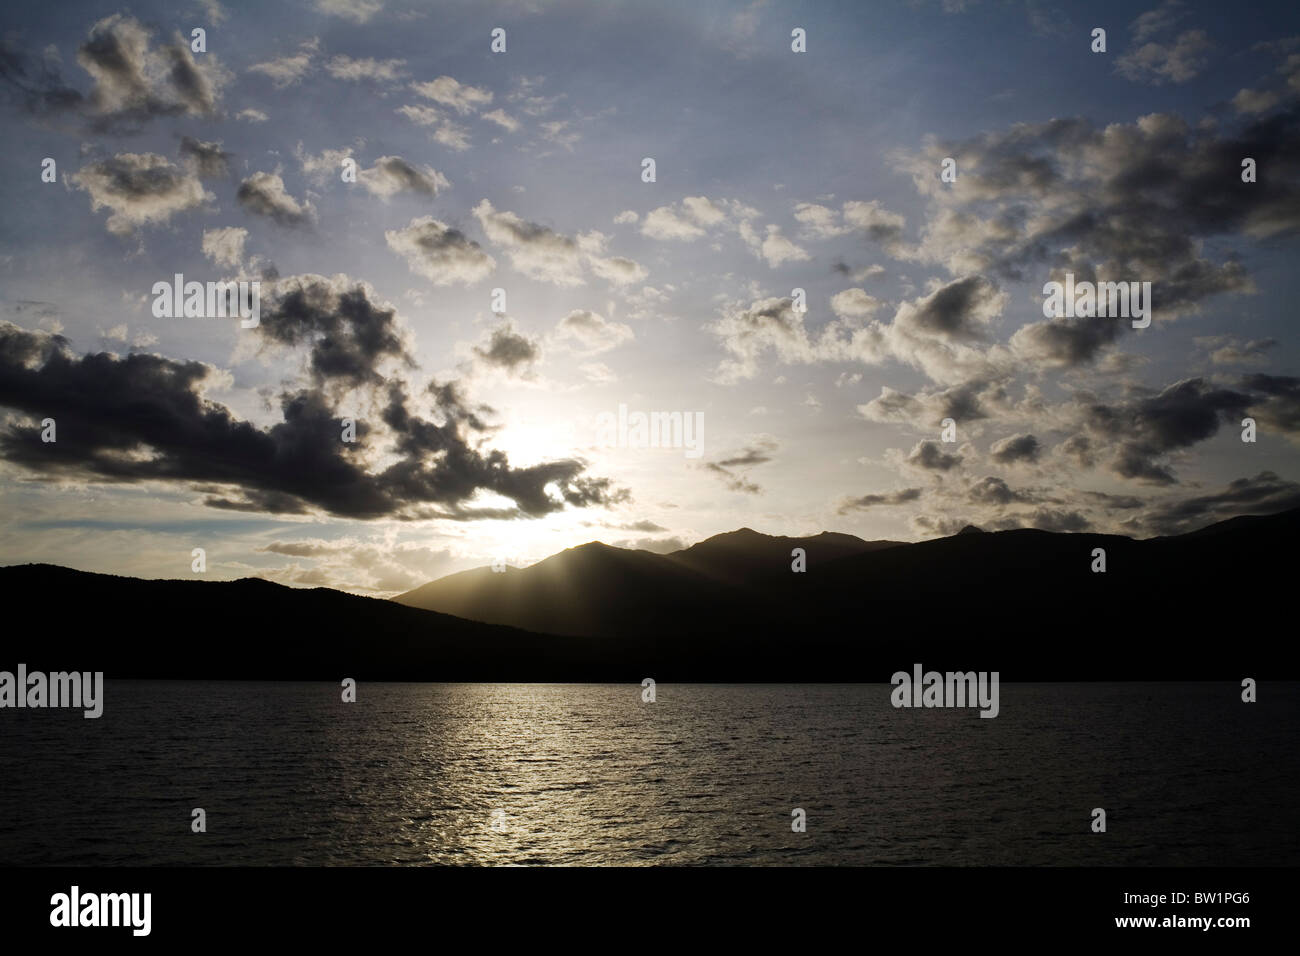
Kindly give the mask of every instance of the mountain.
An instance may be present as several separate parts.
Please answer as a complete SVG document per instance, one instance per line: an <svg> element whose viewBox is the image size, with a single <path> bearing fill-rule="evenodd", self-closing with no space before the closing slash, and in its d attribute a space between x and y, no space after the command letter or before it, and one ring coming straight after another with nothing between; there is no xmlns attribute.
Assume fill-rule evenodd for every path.
<svg viewBox="0 0 1300 956"><path fill-rule="evenodd" d="M490 623L504 624L536 631L599 637L633 633L653 635L672 628L680 618L713 617L719 607L734 607L739 614L765 600L774 587L778 592L790 583L793 549L804 548L810 573L838 559L901 546L897 541L867 542L850 535L829 533L803 538L767 536L746 528L709 538L689 548L666 555L618 548L596 542L570 548L525 569L508 568L500 573L485 567L441 578L392 599L397 603Z"/></svg>
<svg viewBox="0 0 1300 956"><path fill-rule="evenodd" d="M1272 631L1295 571L1289 544L1300 530L1300 509L1271 516L1235 518L1182 536L1137 540L1114 535L1017 530L992 532L969 528L953 536L919 543L867 542L844 534L780 539L742 528L668 555L633 552L594 543L567 550L529 568L497 574L485 569L441 579L395 598L395 602L543 632L567 632L645 649L642 658L697 674L735 675L734 679L867 679L853 674L891 662L889 674L927 655L961 666L1023 674L1168 678L1267 668L1295 674L1295 653ZM807 552L807 571L792 572L790 551L799 546ZM1106 572L1093 572L1096 548L1105 550Z"/></svg>
<svg viewBox="0 0 1300 956"><path fill-rule="evenodd" d="M800 681L882 682L917 663L934 670L998 670L1004 680L1175 679L1295 679L1300 670L1284 598L1295 585L1291 548L1300 530L1299 510L1266 517L1236 518L1189 534L1138 541L1120 536L1021 530L962 534L920 543L868 542L842 534L780 539L743 528L666 556L593 543L570 549L523 570L478 569L443 578L389 602L325 589L293 589L254 578L235 581L147 581L35 564L0 568L0 596L10 610L0 670L103 670L108 677L453 681ZM791 571L793 549L806 550L806 571ZM1092 572L1097 548L1105 550L1106 573ZM416 599L443 602L439 611L406 605Z"/></svg>
<svg viewBox="0 0 1300 956"><path fill-rule="evenodd" d="M582 680L608 675L603 662L591 656L587 639L549 638L323 588L295 589L258 579L221 582L193 580L146 580L85 572L50 565L30 564L0 568L0 596L13 613L27 609L23 626L9 625L0 655L0 670L12 670L21 661L30 671L101 670L109 677L152 678L357 680Z"/></svg>

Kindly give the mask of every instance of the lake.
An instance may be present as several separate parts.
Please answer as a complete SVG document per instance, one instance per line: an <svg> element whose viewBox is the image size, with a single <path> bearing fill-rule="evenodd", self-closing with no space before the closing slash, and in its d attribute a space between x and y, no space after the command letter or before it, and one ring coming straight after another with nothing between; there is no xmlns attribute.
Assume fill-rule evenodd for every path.
<svg viewBox="0 0 1300 956"><path fill-rule="evenodd" d="M571 865L1295 865L1300 863L1300 683L1261 683L1258 703L1242 704L1237 683L1001 684L999 716L982 720L976 709L894 709L887 684L803 685L658 685L656 702L645 704L638 684L359 684L356 703L342 703L337 683L115 681L107 680L103 717L86 721L79 710L0 711L0 865L229 865L548 864ZM205 810L207 833L191 833L191 810ZM1092 833L1092 809L1106 809L1107 832ZM806 813L806 833L790 828L795 808Z"/></svg>

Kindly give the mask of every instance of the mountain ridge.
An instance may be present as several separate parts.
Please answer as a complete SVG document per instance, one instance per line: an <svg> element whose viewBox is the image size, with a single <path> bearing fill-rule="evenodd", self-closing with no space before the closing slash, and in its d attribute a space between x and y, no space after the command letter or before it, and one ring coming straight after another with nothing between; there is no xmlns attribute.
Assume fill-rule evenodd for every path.
<svg viewBox="0 0 1300 956"><path fill-rule="evenodd" d="M506 681L812 681L882 682L919 662L938 669L999 670L1004 680L1195 679L1294 678L1300 675L1295 646L1275 625L1295 576L1290 547L1300 529L1300 509L1251 521L1231 521L1183 535L1139 541L1121 536L1022 529L958 535L912 544L821 541L850 548L845 555L817 540L768 537L727 565L735 550L714 545L685 558L614 548L567 549L530 568L499 573L481 567L449 576L508 590L525 605L549 588L541 621L554 626L577 620L586 634L507 626L323 588L297 589L255 577L234 581L146 580L35 563L0 568L0 598L31 611L28 625L8 631L1 669L23 662L32 670L102 670L110 677L315 680ZM788 543L811 541L806 572L793 572ZM1106 550L1107 573L1090 571L1097 547Z"/></svg>

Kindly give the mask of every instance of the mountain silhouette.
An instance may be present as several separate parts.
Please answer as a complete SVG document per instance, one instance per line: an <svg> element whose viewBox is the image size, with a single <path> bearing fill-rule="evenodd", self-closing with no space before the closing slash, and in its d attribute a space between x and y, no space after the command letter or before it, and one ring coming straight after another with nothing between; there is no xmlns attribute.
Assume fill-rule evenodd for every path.
<svg viewBox="0 0 1300 956"><path fill-rule="evenodd" d="M850 535L827 533L807 538L773 537L746 528L709 538L689 548L666 555L619 548L596 542L570 548L525 569L506 568L502 572L481 568L444 577L394 598L394 602L475 620L550 633L614 637L631 633L652 634L674 626L672 618L713 614L710 609L720 606L752 607L768 586L787 584L795 548L803 548L812 571L843 557L899 546L898 542L867 542Z"/></svg>
<svg viewBox="0 0 1300 956"><path fill-rule="evenodd" d="M593 543L564 551L530 567L497 574L485 568L443 578L392 599L398 603L531 630L584 635L643 650L642 659L719 679L878 679L881 659L905 668L923 652L960 666L1062 678L1211 676L1233 667L1295 672L1295 655L1267 620L1293 575L1290 542L1300 529L1299 509L1267 517L1238 517L1185 535L1140 540L1114 535L1017 530L989 532L969 526L953 536L918 543L874 542L832 533L803 538L770 537L744 528L663 556ZM792 571L794 548L806 550L807 571ZM1105 552L1106 570L1093 572L1098 547Z"/></svg>
<svg viewBox="0 0 1300 956"><path fill-rule="evenodd" d="M0 669L101 670L109 677L462 681L881 681L920 662L928 669L999 670L1003 680L1296 678L1300 667L1280 609L1295 577L1290 547L1300 529L1300 509L1272 516L1235 518L1191 533L1139 541L1120 536L1028 530L968 533L918 543L870 542L833 532L802 538L772 537L744 528L665 556L593 543L569 549L525 569L476 569L443 578L387 601L325 589L294 589L255 578L227 582L143 580L34 564L0 568L0 592L11 609L27 608L26 623L9 627ZM1094 573L1095 549L1105 550L1106 571ZM803 548L806 571L793 571L794 550Z"/></svg>

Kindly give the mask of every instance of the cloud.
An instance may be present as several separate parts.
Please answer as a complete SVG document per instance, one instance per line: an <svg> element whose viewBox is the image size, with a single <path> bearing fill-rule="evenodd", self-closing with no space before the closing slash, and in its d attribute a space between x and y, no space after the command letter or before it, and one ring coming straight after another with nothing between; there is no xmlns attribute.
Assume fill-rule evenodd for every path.
<svg viewBox="0 0 1300 956"><path fill-rule="evenodd" d="M1177 483L1168 459L1171 454L1213 437L1223 421L1239 421L1253 401L1251 394L1212 386L1198 377L1174 383L1157 393L1138 389L1130 399L1113 403L1077 399L1075 405L1087 444L1078 449L1091 457L1110 456L1109 468L1117 476L1150 484L1167 485Z"/></svg>
<svg viewBox="0 0 1300 956"><path fill-rule="evenodd" d="M795 310L791 297L758 299L746 307L739 303L733 303L723 308L721 317L706 329L719 338L728 356L718 366L718 378L728 384L755 377L764 354L770 351L782 362L808 364L839 354L840 346L832 331L825 332L820 341L813 339L804 323L806 314Z"/></svg>
<svg viewBox="0 0 1300 956"><path fill-rule="evenodd" d="M190 165L201 179L224 178L230 174L230 164L231 154L222 150L220 142L205 142L189 136L183 136L180 145L180 154L184 162Z"/></svg>
<svg viewBox="0 0 1300 956"><path fill-rule="evenodd" d="M939 262L955 274L979 274L1036 284L1072 271L1079 280L1151 281L1154 318L1171 320L1219 293L1254 291L1244 265L1230 252L1205 253L1206 242L1239 235L1259 240L1294 236L1300 228L1300 104L1251 122L1230 133L1205 125L1191 127L1179 116L1149 113L1131 124L1115 123L1099 128L1084 119L1056 119L1041 123L1025 123L958 142L932 142L905 162L917 187L932 203L919 245L908 255L922 262ZM1039 355L1057 365L1092 356L1119 331L1058 322L1026 333L1021 342L1028 357ZM1244 189L1238 175L1224 175L1224 169L1237 169L1246 155L1276 176L1265 190ZM957 158L960 175L955 184L940 184L932 173L945 155Z"/></svg>
<svg viewBox="0 0 1300 956"><path fill-rule="evenodd" d="M449 188L450 184L442 174L429 166L418 167L397 156L384 156L377 159L372 167L358 171L357 180L371 194L386 200L402 192L408 192L433 198L443 189Z"/></svg>
<svg viewBox="0 0 1300 956"><path fill-rule="evenodd" d="M456 151L464 151L470 148L470 142L468 136L468 130L449 121L444 121L432 136L435 141Z"/></svg>
<svg viewBox="0 0 1300 956"><path fill-rule="evenodd" d="M538 125L544 140L554 143L570 152L581 139L581 134L574 130L570 121L566 120L544 122Z"/></svg>
<svg viewBox="0 0 1300 956"><path fill-rule="evenodd" d="M613 542L612 546L622 548L641 550L659 554L667 554L685 549L688 545L681 537L675 536L659 538L624 539Z"/></svg>
<svg viewBox="0 0 1300 956"><path fill-rule="evenodd" d="M487 347L474 347L473 352L483 364L489 367L502 370L512 375L525 373L541 356L541 348L538 342L517 331L511 321L507 320L490 331Z"/></svg>
<svg viewBox="0 0 1300 956"><path fill-rule="evenodd" d="M299 202L287 193L282 177L276 173L257 172L242 181L236 193L236 198L240 205L251 213L267 217L279 225L294 228L311 226L316 220L315 209L309 201Z"/></svg>
<svg viewBox="0 0 1300 956"><path fill-rule="evenodd" d="M465 115L491 103L493 96L492 92L486 89L460 83L452 77L444 75L432 81L411 84L411 89L419 95L454 109L460 114Z"/></svg>
<svg viewBox="0 0 1300 956"><path fill-rule="evenodd" d="M1013 334L1009 344L1014 353L1034 366L1048 368L1068 368L1091 364L1105 348L1113 344L1129 325L1125 321L1090 317L1080 318L1056 318L1028 324L1019 329Z"/></svg>
<svg viewBox="0 0 1300 956"><path fill-rule="evenodd" d="M1134 42L1141 42L1168 30L1186 14L1183 3L1179 0L1166 0L1160 6L1143 13L1130 23L1130 28Z"/></svg>
<svg viewBox="0 0 1300 956"><path fill-rule="evenodd" d="M580 235L576 238L563 235L546 226L527 221L510 211L496 211L490 201L484 198L473 210L489 240L506 250L513 268L529 278L564 287L586 284L583 275L584 266L601 278L616 284L635 282L645 278L647 271L633 260L622 257L602 257L607 238L598 232Z"/></svg>
<svg viewBox="0 0 1300 956"><path fill-rule="evenodd" d="M346 55L336 55L326 62L325 67L328 73L337 79L355 82L366 80L380 82L394 82L403 75L406 61L402 59L377 60L372 58L363 58L355 59Z"/></svg>
<svg viewBox="0 0 1300 956"><path fill-rule="evenodd" d="M152 31L130 16L115 14L95 22L77 52L77 62L90 76L93 84L87 96L65 83L60 74L56 53L36 61L8 38L0 46L0 79L25 110L38 115L73 113L88 117L99 132L164 116L213 116L217 113L222 88L230 77L214 54L205 54L201 63L195 61L187 41L176 31L169 42L154 46Z"/></svg>
<svg viewBox="0 0 1300 956"><path fill-rule="evenodd" d="M612 350L634 339L635 335L630 327L622 323L610 322L597 313L587 310L573 310L560 320L555 335L557 341L576 341L584 356L592 356Z"/></svg>
<svg viewBox="0 0 1300 956"><path fill-rule="evenodd" d="M654 239L666 240L691 241L706 235L705 230L674 210L669 205L654 209L647 214L640 230L642 234Z"/></svg>
<svg viewBox="0 0 1300 956"><path fill-rule="evenodd" d="M1218 365L1244 364L1264 361L1268 352L1276 348L1280 343L1274 337L1245 341L1233 336L1221 335L1219 336L1198 337L1193 340L1198 347L1209 351L1209 358L1212 363Z"/></svg>
<svg viewBox="0 0 1300 956"><path fill-rule="evenodd" d="M758 211L734 200L713 200L703 196L687 196L678 203L657 207L646 214L640 228L641 233L649 238L665 241L693 241L708 234L710 230L735 229L758 215ZM615 217L615 222L637 222L637 214L630 210Z"/></svg>
<svg viewBox="0 0 1300 956"><path fill-rule="evenodd" d="M432 126L444 121L444 117L436 108L420 105L404 105L395 111L418 125L425 126Z"/></svg>
<svg viewBox="0 0 1300 956"><path fill-rule="evenodd" d="M142 226L165 223L175 214L214 200L215 196L205 191L195 171L174 165L164 157L156 154L121 153L109 159L89 164L68 179L72 184L90 195L92 212L106 207L112 213L106 222L109 233L121 236L130 235Z"/></svg>
<svg viewBox="0 0 1300 956"><path fill-rule="evenodd" d="M244 248L248 233L246 229L234 227L219 228L204 230L202 240L202 250L205 256L213 261L216 265L235 270L240 269L244 256Z"/></svg>
<svg viewBox="0 0 1300 956"><path fill-rule="evenodd" d="M387 379L380 364L391 359L406 367L414 366L392 306L373 302L373 291L364 283L348 281L343 275L332 278L309 274L275 280L264 292L259 329L262 338L282 346L308 346L310 378L317 387L333 382L350 387L381 384Z"/></svg>
<svg viewBox="0 0 1300 956"><path fill-rule="evenodd" d="M439 549L391 540L387 535L370 541L354 537L329 540L317 538L292 541L277 540L255 549L258 553L278 555L306 560L312 567L304 568L297 560L284 567L259 571L259 577L292 585L309 585L368 592L381 596L407 591L453 570L455 557L450 549Z"/></svg>
<svg viewBox="0 0 1300 956"><path fill-rule="evenodd" d="M385 237L389 248L404 258L412 272L422 275L435 285L443 286L457 283L471 285L490 275L496 267L496 261L475 242L456 229L431 217L414 218L404 229L385 231Z"/></svg>
<svg viewBox="0 0 1300 956"><path fill-rule="evenodd" d="M1241 382L1241 387L1256 394L1248 411L1266 429L1275 430L1294 440L1300 436L1300 378L1285 376L1275 376L1259 373L1244 377Z"/></svg>
<svg viewBox="0 0 1300 956"><path fill-rule="evenodd" d="M1006 395L1004 387L996 382L969 381L961 384L942 388L923 389L913 396L882 385L880 395L856 409L868 421L902 423L919 429L930 430L940 427L944 419L951 419L964 425L991 417L994 411L1005 406Z"/></svg>
<svg viewBox="0 0 1300 956"><path fill-rule="evenodd" d="M1212 46L1204 30L1191 30L1183 33L1170 45L1150 42L1117 58L1116 70L1130 80L1159 85L1165 82L1184 83L1195 77L1205 66L1208 60L1205 54Z"/></svg>
<svg viewBox="0 0 1300 956"><path fill-rule="evenodd" d="M228 19L228 13L218 0L200 0L200 5L203 9L205 14L212 25L219 25Z"/></svg>
<svg viewBox="0 0 1300 956"><path fill-rule="evenodd" d="M933 293L900 307L894 321L894 326L906 334L952 341L978 341L987 338L989 323L1000 314L1005 303L1005 296L987 279L981 276L969 276L939 287Z"/></svg>
<svg viewBox="0 0 1300 956"><path fill-rule="evenodd" d="M1282 98L1281 94L1275 91L1260 91L1243 88L1233 97L1231 103L1238 114L1248 114L1263 113L1273 108Z"/></svg>
<svg viewBox="0 0 1300 956"><path fill-rule="evenodd" d="M900 246L905 219L902 215L891 212L883 208L876 199L868 202L856 201L844 202L842 210L843 219L846 225L865 234L868 238L885 246L887 250L896 249Z"/></svg>
<svg viewBox="0 0 1300 956"><path fill-rule="evenodd" d="M1036 437L1031 434L1017 434L1000 440L993 443L990 448L990 456L996 463L1007 464L1021 462L1033 463L1039 459L1041 452L1041 446Z"/></svg>
<svg viewBox="0 0 1300 956"><path fill-rule="evenodd" d="M738 231L741 237L755 255L765 260L770 268L775 268L787 261L806 261L811 258L806 251L780 233L780 228L772 224L766 225L766 235L760 238L748 221L741 221Z"/></svg>
<svg viewBox="0 0 1300 956"><path fill-rule="evenodd" d="M1076 533L1089 530L1093 525L1088 518L1076 510L1070 510L1047 508L1039 508L1027 516L1029 526L1043 531ZM1025 521L1026 516L1018 516L1016 520Z"/></svg>
<svg viewBox="0 0 1300 956"><path fill-rule="evenodd" d="M854 282L861 282L869 278L875 278L885 274L886 270L878 264L873 264L857 270L853 269L845 262L837 262L831 267L834 272Z"/></svg>
<svg viewBox="0 0 1300 956"><path fill-rule="evenodd" d="M1300 483L1282 478L1272 471L1264 470L1252 477L1244 477L1231 481L1222 491L1163 502L1141 517L1140 524L1159 534L1170 535L1184 533L1209 523L1241 515L1256 514L1271 514L1300 507Z"/></svg>
<svg viewBox="0 0 1300 956"><path fill-rule="evenodd" d="M231 410L203 395L203 387L218 376L209 365L138 352L122 357L107 353L75 355L64 338L0 322L0 405L17 413L0 432L0 453L11 463L46 478L117 483L158 482L196 490L210 508L289 514L325 513L357 519L443 517L469 521L486 515L473 503L482 492L512 499L517 517L536 517L570 507L608 506L630 498L607 479L585 476L583 462L567 459L514 469L501 451L482 448L479 440L487 428L481 410L467 405L456 383L430 382L413 401L403 380L376 372L382 360L407 357L391 309L374 304L363 284L305 276L277 282L272 309L264 311L258 333L275 343L309 348L312 385L288 388L279 396L280 420L265 428L237 419ZM376 417L357 420L357 442L342 442L341 417L330 383L368 386L379 404ZM39 421L46 415L78 424L61 435L57 456L41 438ZM512 512L489 508L494 517L510 516Z"/></svg>
<svg viewBox="0 0 1300 956"><path fill-rule="evenodd" d="M336 149L323 149L319 155L309 154L300 141L294 148L294 155L298 159L305 177L320 187L329 180L341 174L342 165L345 160L352 158L353 148L349 146Z"/></svg>
<svg viewBox="0 0 1300 956"><path fill-rule="evenodd" d="M918 442L906 458L906 463L912 467L930 471L941 471L946 472L952 469L960 467L963 463L963 457L942 451L941 445L937 442L926 439Z"/></svg>
<svg viewBox="0 0 1300 956"><path fill-rule="evenodd" d="M968 497L971 502L1002 507L1012 503L1029 502L1034 500L1033 496L1026 493L1014 490L1000 477L992 476L987 476L970 484L967 490Z"/></svg>
<svg viewBox="0 0 1300 956"><path fill-rule="evenodd" d="M77 61L96 81L89 100L99 114L174 115L178 114L211 115L215 110L223 75L207 54L203 66L196 63L186 42L177 33L171 43L154 50L150 44L151 32L131 17L115 14L96 23L77 53Z"/></svg>
<svg viewBox="0 0 1300 956"><path fill-rule="evenodd" d="M777 441L772 435L755 435L742 450L720 461L704 463L704 467L722 480L730 490L747 494L762 494L762 488L736 473L738 469L744 469L772 461L774 452L780 447Z"/></svg>
<svg viewBox="0 0 1300 956"><path fill-rule="evenodd" d="M820 204L803 202L795 204L793 216L802 225L801 236L812 239L829 239L856 233L883 246L892 255L900 255L904 248L902 233L906 218L882 207L878 201L844 201L839 211Z"/></svg>
<svg viewBox="0 0 1300 956"><path fill-rule="evenodd" d="M668 529L652 521L646 520L640 520L638 521L607 525L609 527L618 530L643 532L647 533L664 532Z"/></svg>
<svg viewBox="0 0 1300 956"><path fill-rule="evenodd" d="M828 207L813 203L802 202L795 205L793 215L803 226L803 234L809 238L821 239L838 237L846 234L852 230L839 221L839 213Z"/></svg>
<svg viewBox="0 0 1300 956"><path fill-rule="evenodd" d="M314 6L317 11L323 14L349 20L356 23L366 23L383 8L382 0L312 0Z"/></svg>
<svg viewBox="0 0 1300 956"><path fill-rule="evenodd" d="M481 118L492 122L500 126L508 132L515 132L519 129L521 125L518 120L510 116L501 109L497 109L492 111L481 114Z"/></svg>
<svg viewBox="0 0 1300 956"><path fill-rule="evenodd" d="M314 56L319 52L319 39L313 38L302 43L296 53L250 66L249 72L260 73L270 78L277 89L282 89L300 82L311 70Z"/></svg>
<svg viewBox="0 0 1300 956"><path fill-rule="evenodd" d="M845 515L855 511L859 511L881 506L892 506L909 503L918 500L922 495L922 488L905 488L893 492L869 494L854 498L847 498L841 501L837 508L837 514Z"/></svg>

